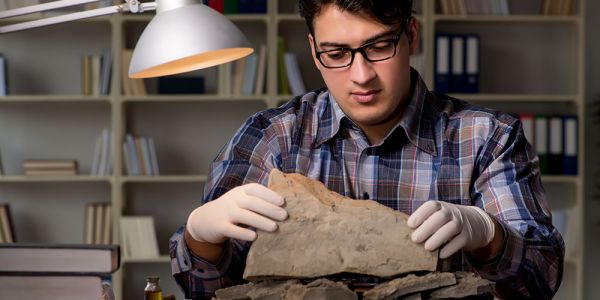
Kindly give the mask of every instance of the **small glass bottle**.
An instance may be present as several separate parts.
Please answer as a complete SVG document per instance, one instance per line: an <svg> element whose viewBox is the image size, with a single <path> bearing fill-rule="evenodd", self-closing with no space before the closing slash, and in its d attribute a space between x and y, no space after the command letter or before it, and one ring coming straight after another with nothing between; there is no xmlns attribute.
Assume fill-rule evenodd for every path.
<svg viewBox="0 0 600 300"><path fill-rule="evenodd" d="M155 276L148 276L146 279L147 283L145 288L144 291L144 300L162 300L162 290L159 284L159 277Z"/></svg>

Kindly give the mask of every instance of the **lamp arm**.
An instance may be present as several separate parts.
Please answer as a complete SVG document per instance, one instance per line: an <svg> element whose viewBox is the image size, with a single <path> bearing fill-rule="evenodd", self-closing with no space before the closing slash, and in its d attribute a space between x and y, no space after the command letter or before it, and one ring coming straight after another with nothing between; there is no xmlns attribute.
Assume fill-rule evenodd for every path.
<svg viewBox="0 0 600 300"><path fill-rule="evenodd" d="M156 9L156 2L148 2L142 3L137 0L124 0L127 2L123 4L67 14L30 21L2 26L0 26L0 34L28 29L38 27L67 22L82 19L127 12L138 13L142 13L146 11L151 11ZM26 7L0 12L0 19L38 12L80 4L95 2L100 0L63 0Z"/></svg>

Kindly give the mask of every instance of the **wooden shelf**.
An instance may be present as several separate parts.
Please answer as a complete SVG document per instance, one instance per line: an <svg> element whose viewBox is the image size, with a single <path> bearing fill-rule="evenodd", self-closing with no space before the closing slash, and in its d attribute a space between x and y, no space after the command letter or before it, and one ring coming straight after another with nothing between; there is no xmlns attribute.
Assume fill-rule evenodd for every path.
<svg viewBox="0 0 600 300"><path fill-rule="evenodd" d="M457 22L492 22L496 23L500 22L511 23L517 22L528 23L571 23L576 24L581 22L581 17L577 16L557 16L535 15L509 15L505 16L489 15L433 15L433 21L436 22L450 21Z"/></svg>
<svg viewBox="0 0 600 300"><path fill-rule="evenodd" d="M576 95L562 95L540 94L448 94L452 97L463 100L468 101L488 101L511 102L537 102L544 103L553 102L574 103L578 103L580 98Z"/></svg>
<svg viewBox="0 0 600 300"><path fill-rule="evenodd" d="M44 176L38 175L34 176L14 175L4 175L0 177L0 183L22 183L45 182L63 182L70 183L68 182L79 183L83 182L98 183L111 183L113 179L108 176L92 176L88 175L66 176Z"/></svg>
<svg viewBox="0 0 600 300"><path fill-rule="evenodd" d="M105 102L109 103L112 101L110 96L94 96L72 95L11 95L9 96L0 96L0 102L71 102L90 103Z"/></svg>
<svg viewBox="0 0 600 300"><path fill-rule="evenodd" d="M207 179L207 175L164 175L162 176L129 176L121 178L121 183L175 183L198 182L205 182Z"/></svg>
<svg viewBox="0 0 600 300"><path fill-rule="evenodd" d="M234 22L262 22L269 23L269 16L266 14L233 14L231 15L225 15L228 19ZM143 14L125 14L120 16L121 20L125 22L148 22L156 15L153 13Z"/></svg>
<svg viewBox="0 0 600 300"><path fill-rule="evenodd" d="M161 255L161 256L153 258L129 258L123 257L121 261L123 265L131 263L169 263L171 258L167 255Z"/></svg>
<svg viewBox="0 0 600 300"><path fill-rule="evenodd" d="M262 101L267 102L267 96L237 96L231 95L231 96L212 94L214 95L200 94L198 95L159 95L137 96L125 96L121 98L123 102L172 102L176 101L183 102L212 102L235 101Z"/></svg>

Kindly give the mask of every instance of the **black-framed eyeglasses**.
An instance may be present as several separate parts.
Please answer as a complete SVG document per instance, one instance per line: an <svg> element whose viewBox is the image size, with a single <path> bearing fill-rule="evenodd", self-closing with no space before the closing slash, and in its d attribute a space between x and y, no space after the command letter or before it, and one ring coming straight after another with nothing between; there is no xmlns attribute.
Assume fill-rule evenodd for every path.
<svg viewBox="0 0 600 300"><path fill-rule="evenodd" d="M398 44L406 26L402 26L401 29L397 35L391 38L378 40L368 43L356 48L345 47L322 51L317 51L316 40L313 38L314 47L316 56L320 63L326 68L342 68L350 66L353 62L356 53L360 52L367 61L372 62L384 61L395 56ZM404 25L408 23L407 21Z"/></svg>

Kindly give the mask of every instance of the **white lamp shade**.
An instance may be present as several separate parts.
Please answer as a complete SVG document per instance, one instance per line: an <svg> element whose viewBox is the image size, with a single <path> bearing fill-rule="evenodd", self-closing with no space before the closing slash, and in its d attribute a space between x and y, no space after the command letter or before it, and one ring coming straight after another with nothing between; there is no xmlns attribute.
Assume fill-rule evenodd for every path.
<svg viewBox="0 0 600 300"><path fill-rule="evenodd" d="M186 72L209 67L229 62L248 55L254 51L249 42L239 29L230 21L220 13L203 4L192 4L166 10L157 9L157 14L146 27L135 47L129 69L129 78L144 78L162 76Z"/></svg>

